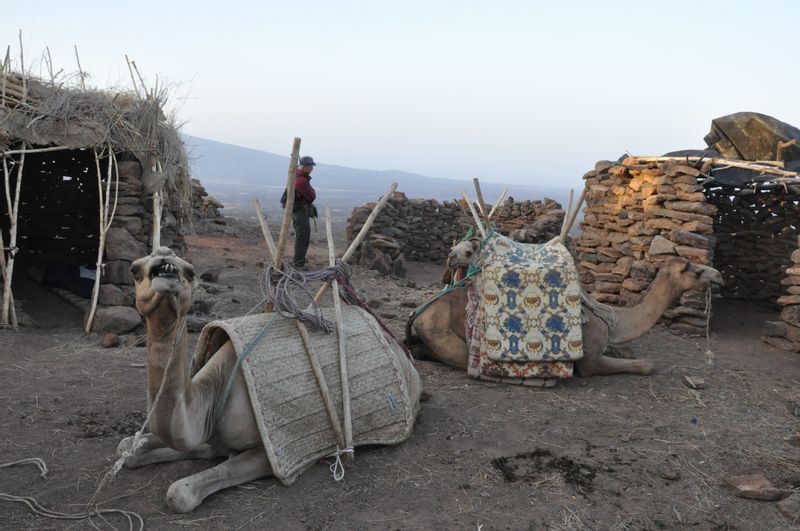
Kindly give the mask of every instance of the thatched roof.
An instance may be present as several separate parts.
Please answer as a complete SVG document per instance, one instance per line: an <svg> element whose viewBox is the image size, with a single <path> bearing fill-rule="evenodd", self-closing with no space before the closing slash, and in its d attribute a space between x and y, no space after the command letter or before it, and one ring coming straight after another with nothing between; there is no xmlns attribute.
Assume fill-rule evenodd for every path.
<svg viewBox="0 0 800 531"><path fill-rule="evenodd" d="M142 95L133 92L116 92L86 88L9 72L0 72L0 153L19 148L24 144L37 147L56 146L79 149L88 148L105 149L109 147L116 153L127 153L137 158L143 167L143 181L161 183L172 201L187 209L192 194L187 157L176 124L163 112L167 97L166 89L147 91Z"/></svg>

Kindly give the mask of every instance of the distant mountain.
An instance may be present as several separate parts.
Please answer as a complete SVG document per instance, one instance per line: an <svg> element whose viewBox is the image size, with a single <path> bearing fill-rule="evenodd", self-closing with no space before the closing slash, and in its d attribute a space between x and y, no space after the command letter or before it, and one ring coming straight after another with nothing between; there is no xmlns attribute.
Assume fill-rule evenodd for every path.
<svg viewBox="0 0 800 531"><path fill-rule="evenodd" d="M290 157L186 135L184 139L192 161L192 174L201 181L209 193L226 205L225 214L229 216L248 216L252 214L251 200L257 196L269 214L274 215L279 208L279 199L285 186ZM413 198L432 198L440 200L451 200L461 196L461 191L465 190L474 197L472 181L436 178L395 170L365 170L321 163L314 170L312 182L318 193L318 202L324 206L330 206L336 216L349 215L351 208L379 198L393 182L398 182L398 190ZM550 197L566 205L569 190L562 186L531 186L510 184L508 194L516 199L539 199ZM481 182L486 202L493 202L507 185L494 182Z"/></svg>

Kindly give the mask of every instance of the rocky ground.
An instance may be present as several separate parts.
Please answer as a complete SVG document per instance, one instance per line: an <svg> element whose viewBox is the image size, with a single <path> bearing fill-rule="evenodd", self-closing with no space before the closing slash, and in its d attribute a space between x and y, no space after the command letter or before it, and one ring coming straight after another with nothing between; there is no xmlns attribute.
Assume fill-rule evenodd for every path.
<svg viewBox="0 0 800 531"><path fill-rule="evenodd" d="M120 438L132 434L145 415L144 348L135 346L137 335L124 339L122 347L103 349L100 338L81 334L81 314L32 286L27 307L43 328L0 332L0 464L36 456L46 462L50 472L42 479L32 465L0 468L0 493L33 497L45 507L71 513L81 512L94 495L101 508L126 509L144 517L148 529L778 529L793 528L800 477L800 449L787 440L798 431L800 359L765 346L760 340L762 322L776 319L772 310L726 301L717 303L709 340L688 339L657 329L633 344L636 354L656 361L658 372L651 377L619 376L571 379L551 391L519 388L470 380L465 374L428 361L416 364L430 398L425 402L411 438L399 446L359 448L343 482L333 483L326 462L314 467L289 488L269 478L214 494L191 515L173 515L163 501L169 483L210 466L207 462L187 461L122 471L98 491L98 483L115 459L114 451ZM259 275L265 257L259 231L251 224L229 222L199 227L186 255L206 277L196 295L196 320L241 315L260 305ZM396 332L402 334L406 316L416 304L439 289L440 266L410 262L410 283L355 269L352 281ZM57 520L35 515L28 507L0 499L0 529L90 528L88 522ZM722 481L729 476L762 472L776 488L771 495L788 498L782 502L737 498ZM313 235L312 265L325 263L324 232ZM98 527L128 529L127 521L110 514ZM688 388L685 376L704 379L704 389ZM344 250L342 224L336 248Z"/></svg>

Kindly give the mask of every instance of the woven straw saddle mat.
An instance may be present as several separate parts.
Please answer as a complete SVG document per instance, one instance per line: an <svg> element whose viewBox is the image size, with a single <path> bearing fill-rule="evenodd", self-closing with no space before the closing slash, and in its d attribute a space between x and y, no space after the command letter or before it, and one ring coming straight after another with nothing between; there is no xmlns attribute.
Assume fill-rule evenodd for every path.
<svg viewBox="0 0 800 531"><path fill-rule="evenodd" d="M332 454L336 449L335 436L313 371L296 326L292 320L278 317L241 365L264 446L275 476L286 485L293 483L299 475L321 458ZM392 347L373 317L358 307L344 306L342 310L346 343L354 445L375 444L398 444L409 437L419 409L420 382L418 374L399 346ZM204 360L229 338L239 355L272 318L273 314L262 314L209 323L203 330L196 348L195 361ZM336 333L328 334L309 327L312 346L321 366L341 422L343 414L341 381ZM333 320L333 309L323 309L326 318Z"/></svg>

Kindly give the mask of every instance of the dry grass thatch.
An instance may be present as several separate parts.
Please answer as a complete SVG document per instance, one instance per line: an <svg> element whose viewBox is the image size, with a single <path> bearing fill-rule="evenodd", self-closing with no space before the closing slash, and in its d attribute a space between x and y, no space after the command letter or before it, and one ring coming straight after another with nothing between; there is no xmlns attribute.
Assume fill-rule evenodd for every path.
<svg viewBox="0 0 800 531"><path fill-rule="evenodd" d="M8 53L0 71L0 154L23 147L57 147L80 149L95 148L99 151L109 147L114 153L129 153L141 162L144 182L150 177L157 182L164 182L164 189L174 207L186 217L190 209L191 191L188 161L175 119L163 112L170 92L164 85L148 90L140 76L138 85L132 75L134 90L116 92L85 87L86 74L82 71L74 76L52 75L47 80L25 73L24 64L14 71ZM149 174L162 173L158 177ZM135 71L135 63L130 73Z"/></svg>

